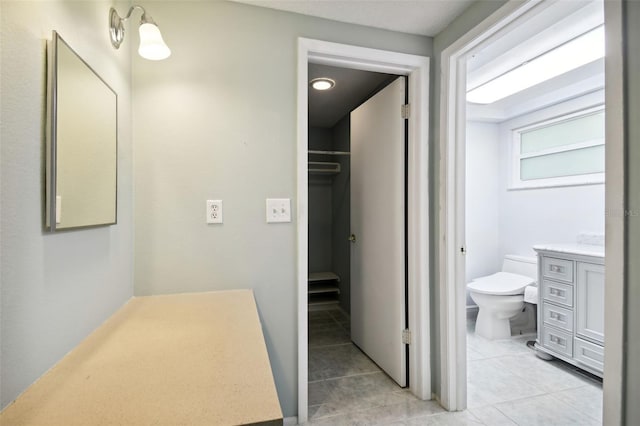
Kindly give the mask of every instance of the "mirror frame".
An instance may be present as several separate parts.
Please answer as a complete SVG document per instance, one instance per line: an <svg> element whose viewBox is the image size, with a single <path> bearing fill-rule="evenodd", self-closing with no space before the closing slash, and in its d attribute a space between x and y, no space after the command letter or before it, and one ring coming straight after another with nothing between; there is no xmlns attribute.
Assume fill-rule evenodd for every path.
<svg viewBox="0 0 640 426"><path fill-rule="evenodd" d="M46 112L46 188L45 229L51 232L56 232L106 226L117 224L118 208L118 95L113 89L54 29L51 40L47 42L47 89ZM115 116L115 168L114 217L112 222L91 223L75 226L57 227L57 180L58 168L57 159L58 137L57 133L58 117L58 61L59 43L63 43L66 48L95 75L114 96Z"/></svg>

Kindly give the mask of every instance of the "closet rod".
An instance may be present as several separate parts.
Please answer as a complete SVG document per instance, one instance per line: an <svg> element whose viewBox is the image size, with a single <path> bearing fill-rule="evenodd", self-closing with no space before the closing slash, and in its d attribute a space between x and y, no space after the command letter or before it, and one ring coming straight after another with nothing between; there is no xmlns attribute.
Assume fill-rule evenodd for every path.
<svg viewBox="0 0 640 426"><path fill-rule="evenodd" d="M350 152L338 151L333 151L315 150L309 150L308 153L311 154L330 155L350 155Z"/></svg>

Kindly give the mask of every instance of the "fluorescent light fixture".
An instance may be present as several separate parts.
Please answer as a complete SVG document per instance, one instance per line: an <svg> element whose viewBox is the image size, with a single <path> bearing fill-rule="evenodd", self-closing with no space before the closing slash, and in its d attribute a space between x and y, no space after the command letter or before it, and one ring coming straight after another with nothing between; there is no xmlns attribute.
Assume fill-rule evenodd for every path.
<svg viewBox="0 0 640 426"><path fill-rule="evenodd" d="M467 92L467 101L480 104L489 104L521 91L604 57L605 49L604 27L600 26L559 46Z"/></svg>
<svg viewBox="0 0 640 426"><path fill-rule="evenodd" d="M333 80L328 78L322 77L323 78L318 78L311 80L311 86L316 90L322 91L332 89L335 85L335 81Z"/></svg>
<svg viewBox="0 0 640 426"><path fill-rule="evenodd" d="M165 59L170 56L171 52L169 48L164 41L157 25L151 17L147 15L145 9L140 6L136 5L130 8L126 16L122 18L119 16L114 8L110 8L109 17L110 28L109 29L111 42L114 48L118 49L124 39L125 30L124 29L124 22L130 18L132 13L136 9L140 9L142 12L139 29L140 43L138 52L141 57L151 60L160 60Z"/></svg>

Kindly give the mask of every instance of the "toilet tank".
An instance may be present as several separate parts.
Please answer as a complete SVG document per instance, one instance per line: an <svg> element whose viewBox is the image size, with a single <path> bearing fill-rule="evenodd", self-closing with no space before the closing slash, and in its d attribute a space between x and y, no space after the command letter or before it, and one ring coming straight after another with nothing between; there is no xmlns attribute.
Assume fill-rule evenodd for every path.
<svg viewBox="0 0 640 426"><path fill-rule="evenodd" d="M513 255L505 255L503 263L502 271L526 276L534 279L537 281L537 257L532 257Z"/></svg>

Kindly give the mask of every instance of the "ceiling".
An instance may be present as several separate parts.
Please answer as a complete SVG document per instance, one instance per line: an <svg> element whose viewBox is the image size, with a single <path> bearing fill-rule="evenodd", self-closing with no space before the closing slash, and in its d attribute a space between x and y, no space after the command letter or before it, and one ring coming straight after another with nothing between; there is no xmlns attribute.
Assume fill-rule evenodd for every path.
<svg viewBox="0 0 640 426"><path fill-rule="evenodd" d="M397 77L393 75L352 69L341 68L311 63L308 70L310 81L319 77L328 77L337 83L331 90L321 91L313 89L309 86L308 94L309 116L309 126L329 128L334 126L338 121L391 81Z"/></svg>
<svg viewBox="0 0 640 426"><path fill-rule="evenodd" d="M531 13L527 21L505 29L501 34L478 47L467 59L467 88L474 88L600 25L604 24L603 4L602 0L588 0L584 1L571 1L549 2L541 5ZM487 105L467 103L467 119L477 121L500 122L571 99L590 93L602 93L604 86L604 60L600 59L569 72Z"/></svg>
<svg viewBox="0 0 640 426"><path fill-rule="evenodd" d="M406 33L428 36L434 36L444 29L455 18L475 0L230 0L236 2L312 16L348 23L361 25Z"/></svg>
<svg viewBox="0 0 640 426"><path fill-rule="evenodd" d="M478 46L467 58L467 80L469 88L476 87L577 36L603 23L603 0L576 0L539 3L529 14L526 22L506 27L493 38ZM435 36L475 0L231 0L236 2L350 23L414 34ZM467 119L480 121L499 122L590 93L604 92L604 61L600 60L488 105L467 104ZM336 122L366 99L389 80L390 75L309 64L309 79L326 76L337 81L336 88L325 92L309 91L309 125L321 127L332 127Z"/></svg>

